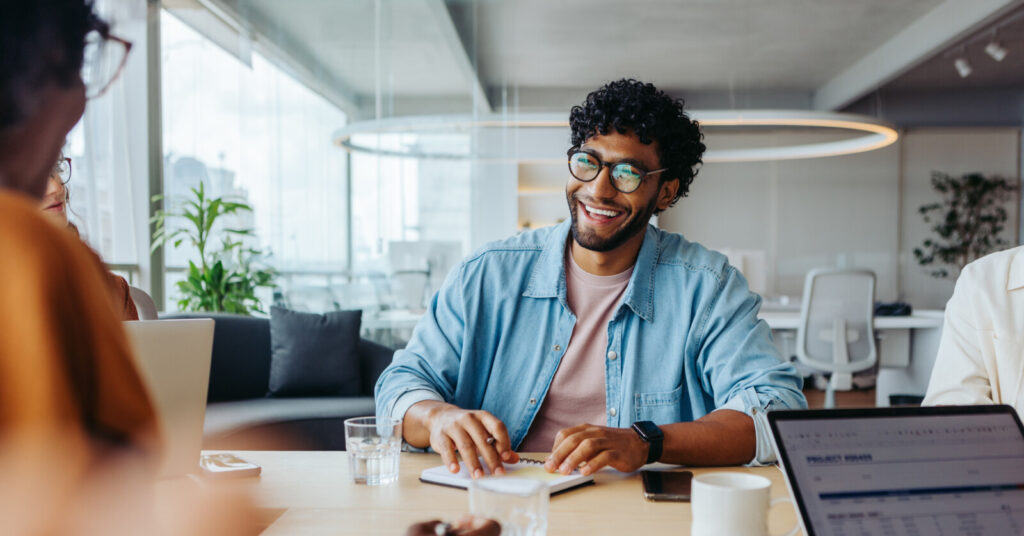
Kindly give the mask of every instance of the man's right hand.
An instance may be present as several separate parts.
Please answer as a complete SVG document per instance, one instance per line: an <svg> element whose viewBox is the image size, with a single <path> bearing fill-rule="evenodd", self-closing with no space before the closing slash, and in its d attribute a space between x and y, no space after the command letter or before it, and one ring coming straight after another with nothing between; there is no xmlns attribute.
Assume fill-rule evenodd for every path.
<svg viewBox="0 0 1024 536"><path fill-rule="evenodd" d="M509 436L504 423L489 412L481 410L465 410L454 405L436 401L423 401L412 406L406 414L403 424L403 433L409 443L415 446L424 446L415 440L428 433L429 446L441 455L444 464L455 474L460 470L456 450L460 454L472 477L476 479L485 475L479 458L483 459L492 474L499 475L504 474L503 462L512 463L519 461L518 454L512 451Z"/></svg>

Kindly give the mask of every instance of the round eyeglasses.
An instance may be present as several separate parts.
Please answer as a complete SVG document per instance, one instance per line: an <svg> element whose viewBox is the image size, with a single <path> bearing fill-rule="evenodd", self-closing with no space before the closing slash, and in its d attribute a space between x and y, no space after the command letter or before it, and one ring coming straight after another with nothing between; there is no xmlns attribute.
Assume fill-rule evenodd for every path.
<svg viewBox="0 0 1024 536"><path fill-rule="evenodd" d="M125 66L133 43L109 34L109 30L104 26L87 33L81 76L86 88L86 98L93 99L102 96L118 78Z"/></svg>
<svg viewBox="0 0 1024 536"><path fill-rule="evenodd" d="M606 166L610 168L610 180L615 189L623 193L631 193L637 190L646 176L666 171L670 168L664 168L650 171L646 171L634 164L622 161L615 163L602 162L600 158L594 154L587 151L573 148L569 152L569 159L568 164L570 172L575 179L585 182L591 181L599 176L602 168Z"/></svg>
<svg viewBox="0 0 1024 536"><path fill-rule="evenodd" d="M60 180L63 185L67 185L70 180L72 172L71 158L65 157L58 162L53 171L53 176L60 177Z"/></svg>

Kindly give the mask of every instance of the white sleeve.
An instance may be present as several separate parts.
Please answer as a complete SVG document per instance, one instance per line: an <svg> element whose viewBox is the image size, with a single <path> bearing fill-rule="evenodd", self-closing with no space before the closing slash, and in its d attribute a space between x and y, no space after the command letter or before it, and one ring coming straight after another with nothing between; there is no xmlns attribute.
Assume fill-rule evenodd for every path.
<svg viewBox="0 0 1024 536"><path fill-rule="evenodd" d="M972 294L982 291L971 276L971 272L965 271L958 280L952 297L947 304L940 344L923 405L969 405L993 403L991 382L984 361L975 319L971 318L974 310L971 303Z"/></svg>

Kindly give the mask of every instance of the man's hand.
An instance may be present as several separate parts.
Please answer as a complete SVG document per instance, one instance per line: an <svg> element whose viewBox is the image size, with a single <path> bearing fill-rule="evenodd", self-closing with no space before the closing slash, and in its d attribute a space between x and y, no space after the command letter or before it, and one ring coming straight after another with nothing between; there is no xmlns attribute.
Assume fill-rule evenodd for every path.
<svg viewBox="0 0 1024 536"><path fill-rule="evenodd" d="M544 464L549 473L557 471L567 475L578 467L583 475L590 475L605 466L610 466L622 472L632 472L644 465L648 454L648 444L640 438L636 432L629 428L615 428L585 424L561 430L557 434L551 454Z"/></svg>
<svg viewBox="0 0 1024 536"><path fill-rule="evenodd" d="M407 414L407 421L411 413L415 417L419 414L429 431L429 445L440 454L444 463L454 473L459 472L459 464L455 453L458 451L473 478L478 478L484 475L478 456L482 457L492 474L501 475L505 474L503 462L514 463L519 460L518 454L512 451L507 430L503 422L487 411L479 410L465 410L453 405L434 401L424 401L413 406Z"/></svg>

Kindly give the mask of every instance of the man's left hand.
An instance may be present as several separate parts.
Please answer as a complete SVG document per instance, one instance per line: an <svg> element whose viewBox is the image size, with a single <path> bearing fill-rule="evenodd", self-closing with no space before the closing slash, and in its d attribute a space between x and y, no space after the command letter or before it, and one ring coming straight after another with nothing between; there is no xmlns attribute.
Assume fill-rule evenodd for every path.
<svg viewBox="0 0 1024 536"><path fill-rule="evenodd" d="M555 439L551 454L544 464L549 473L557 471L567 475L578 467L583 475L590 475L605 466L610 466L622 472L632 472L644 465L648 454L648 445L632 428L615 428L586 424L560 430Z"/></svg>

